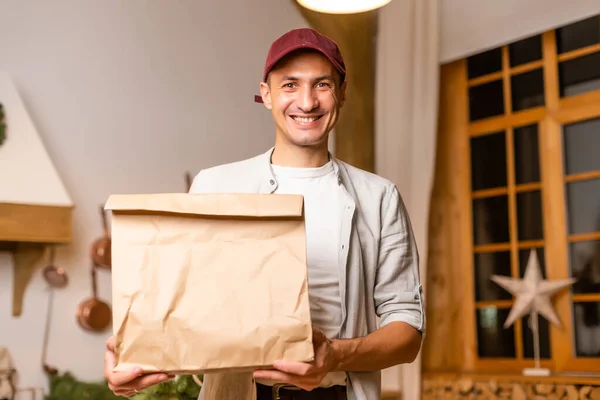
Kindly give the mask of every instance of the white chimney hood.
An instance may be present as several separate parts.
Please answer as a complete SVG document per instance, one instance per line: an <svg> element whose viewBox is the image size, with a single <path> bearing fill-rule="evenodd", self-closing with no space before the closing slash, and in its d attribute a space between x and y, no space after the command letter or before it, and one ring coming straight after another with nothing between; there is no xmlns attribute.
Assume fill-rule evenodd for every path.
<svg viewBox="0 0 600 400"><path fill-rule="evenodd" d="M0 250L8 250L14 252L14 282L13 315L20 315L23 293L37 263L47 245L71 243L72 234L72 213L73 203L54 166L10 76L6 71L0 71L0 103L3 107L4 117L2 122L6 127L6 138L0 146Z"/></svg>

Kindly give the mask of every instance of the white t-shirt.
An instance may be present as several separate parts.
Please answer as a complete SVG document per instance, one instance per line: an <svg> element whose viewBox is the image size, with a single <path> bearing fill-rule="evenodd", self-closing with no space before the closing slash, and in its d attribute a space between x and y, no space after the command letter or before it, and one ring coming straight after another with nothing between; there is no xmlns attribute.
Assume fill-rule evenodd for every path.
<svg viewBox="0 0 600 400"><path fill-rule="evenodd" d="M309 297L312 321L313 325L323 331L328 338L338 338L341 321L341 302L339 286L339 255L343 189L339 184L334 170L332 160L323 166L316 168L296 168L271 165L278 183L275 194L302 194L304 198L307 247L308 281ZM346 376L344 372L336 372L328 375L321 385L325 387L335 385L345 385ZM274 382L262 382L271 385Z"/></svg>

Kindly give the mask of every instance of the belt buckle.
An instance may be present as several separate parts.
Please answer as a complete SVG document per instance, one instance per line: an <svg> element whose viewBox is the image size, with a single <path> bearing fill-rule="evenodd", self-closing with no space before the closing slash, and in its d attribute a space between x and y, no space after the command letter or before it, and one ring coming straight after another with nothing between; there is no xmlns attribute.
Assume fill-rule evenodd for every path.
<svg viewBox="0 0 600 400"><path fill-rule="evenodd" d="M295 386L283 383L278 383L273 385L272 390L273 400L281 400L280 396L279 391L284 388L292 390L302 390L299 388L295 387Z"/></svg>

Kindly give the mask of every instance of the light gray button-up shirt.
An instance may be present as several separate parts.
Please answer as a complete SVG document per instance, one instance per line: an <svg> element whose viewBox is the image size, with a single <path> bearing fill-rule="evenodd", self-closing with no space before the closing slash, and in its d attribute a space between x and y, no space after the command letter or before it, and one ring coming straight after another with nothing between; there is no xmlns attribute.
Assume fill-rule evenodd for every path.
<svg viewBox="0 0 600 400"><path fill-rule="evenodd" d="M399 192L393 183L377 175L361 170L339 160L333 159L338 182L345 190L344 212L339 249L340 287L342 310L340 338L353 338L365 336L383 326L395 321L402 321L425 333L425 318L422 288L420 281L418 253L408 214ZM277 182L271 168L271 150L250 159L201 170L195 178L189 193L273 193L277 187ZM206 375L199 400L254 400L256 396L251 373L217 373ZM348 400L372 400L380 398L381 386L381 372L347 372Z"/></svg>

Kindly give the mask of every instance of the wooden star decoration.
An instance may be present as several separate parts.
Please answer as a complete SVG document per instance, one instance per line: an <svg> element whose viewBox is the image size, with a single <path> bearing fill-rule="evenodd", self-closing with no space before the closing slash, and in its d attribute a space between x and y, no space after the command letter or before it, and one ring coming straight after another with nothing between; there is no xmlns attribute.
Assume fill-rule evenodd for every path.
<svg viewBox="0 0 600 400"><path fill-rule="evenodd" d="M528 261L523 279L517 279L509 277L494 275L490 279L516 297L512 308L504 324L504 328L508 328L518 319L531 313L538 313L545 317L548 321L557 326L561 326L560 321L552 305L551 298L556 292L573 284L577 280L573 278L553 281L544 280L540 268L536 252L532 248Z"/></svg>

